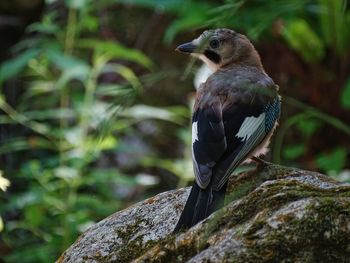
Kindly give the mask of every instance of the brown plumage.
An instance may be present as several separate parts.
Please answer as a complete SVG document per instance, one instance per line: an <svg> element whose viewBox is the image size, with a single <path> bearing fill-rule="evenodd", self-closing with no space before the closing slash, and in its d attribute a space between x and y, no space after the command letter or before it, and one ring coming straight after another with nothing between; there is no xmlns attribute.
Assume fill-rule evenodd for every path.
<svg viewBox="0 0 350 263"><path fill-rule="evenodd" d="M280 110L280 98L277 93L278 87L264 71L259 55L249 40L243 35L228 29L207 30L197 39L179 46L178 50L193 55L204 61L214 72L198 89L192 119L192 155L196 180L193 186L189 197L175 230L192 226L222 206L228 178L237 166L252 156L257 156L265 152L270 138L277 124Z"/></svg>

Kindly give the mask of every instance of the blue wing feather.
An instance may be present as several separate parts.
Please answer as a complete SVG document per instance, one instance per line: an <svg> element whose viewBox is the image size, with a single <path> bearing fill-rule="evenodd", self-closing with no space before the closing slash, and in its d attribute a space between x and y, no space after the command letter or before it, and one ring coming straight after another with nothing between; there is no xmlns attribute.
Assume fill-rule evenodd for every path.
<svg viewBox="0 0 350 263"><path fill-rule="evenodd" d="M280 102L279 97L269 101L264 105L251 104L247 105L233 105L220 114L216 111L212 109L208 109L204 110L198 109L194 115L193 122L197 124L198 140L193 142L193 157L195 174L197 183L201 188L205 188L213 178L214 181L212 185L214 189L219 190L225 183L233 171L264 139L266 135L270 133L279 117L280 113ZM243 124L248 118L255 118L247 125L247 129L243 131L250 135L249 138L236 136L242 130ZM260 122L254 122L254 120L260 120Z"/></svg>
<svg viewBox="0 0 350 263"><path fill-rule="evenodd" d="M273 128L276 122L279 118L280 116L280 112L281 102L279 98L277 98L272 101L273 102L268 102L264 109L264 110L266 113L266 118L265 125L266 133L269 133Z"/></svg>

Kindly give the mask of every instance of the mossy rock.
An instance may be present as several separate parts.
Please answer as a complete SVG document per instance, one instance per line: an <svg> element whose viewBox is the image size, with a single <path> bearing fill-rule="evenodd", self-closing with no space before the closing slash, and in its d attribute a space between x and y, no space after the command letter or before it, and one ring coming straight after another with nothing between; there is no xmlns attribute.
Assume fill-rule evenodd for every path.
<svg viewBox="0 0 350 263"><path fill-rule="evenodd" d="M165 192L112 215L91 227L59 258L57 262L194 262L339 262L350 262L350 184L340 183L324 175L318 173L270 164L261 169L240 174L230 179L225 207L185 232L174 235L172 233L189 193L189 188Z"/></svg>

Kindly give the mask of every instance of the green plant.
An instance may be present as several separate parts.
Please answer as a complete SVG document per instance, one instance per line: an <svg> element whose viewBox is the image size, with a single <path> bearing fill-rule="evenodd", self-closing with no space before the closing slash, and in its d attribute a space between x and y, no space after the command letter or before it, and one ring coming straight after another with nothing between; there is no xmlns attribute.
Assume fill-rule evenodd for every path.
<svg viewBox="0 0 350 263"><path fill-rule="evenodd" d="M177 16L167 27L164 37L164 42L169 43L181 32L218 27L231 27L238 31L243 32L254 41L270 39L277 36L281 40L292 50L298 54L307 69L313 74L323 74L320 78L332 88L334 93L340 92L340 104L344 110L349 110L349 80L347 75L349 71L349 56L350 34L348 29L350 25L350 11L346 0L335 1L331 0L304 0L262 1L258 0L250 1L225 0L223 4L210 1L168 1L134 0L133 3L144 7L153 8ZM330 126L342 132L345 136L349 136L349 127L344 120L326 113L330 109L322 109L322 100L319 99L317 107L310 107L298 101L287 98L283 102L297 112L282 122L273 152L273 160L276 162L297 160L303 157L307 152L311 136L315 134L320 127ZM324 172L332 171L330 163L334 164L334 168L337 172L346 167L349 151L338 151L338 146L333 149L327 149L323 152L314 153L316 168ZM302 135L301 140L286 146L282 143L288 129L295 125ZM327 157L331 160L327 165L323 165ZM127 3L131 1L121 1L117 2ZM338 89L339 84L344 86ZM318 86L309 88L318 89ZM317 95L322 99L322 94ZM316 86L320 83L316 81Z"/></svg>
<svg viewBox="0 0 350 263"><path fill-rule="evenodd" d="M0 145L0 154L9 154L20 157L20 153L26 153L25 158L19 158L19 169L4 171L14 187L2 198L5 202L1 204L1 212L5 220L5 227L2 233L2 241L13 252L5 257L6 262L53 262L77 237L83 231L95 221L103 218L122 207L122 197L116 193L114 186L119 185L128 187L137 185L135 178L123 175L117 168L97 164L104 156L118 150L121 136L133 131L133 124L148 118L169 120L177 123L183 120L170 110L143 105L133 105L135 96L142 90L142 81L135 73L131 67L140 67L144 73L154 68L151 60L139 51L125 47L121 43L103 40L96 36L98 27L96 14L108 1L94 4L90 1L66 1L68 15L65 23L59 22L58 15L55 11L45 14L41 22L33 24L28 29L33 36L26 39L17 44L14 50L15 56L0 66L0 88L11 78L19 78L25 83L17 104L13 107L7 100L5 94L0 94L0 109L5 113L0 116L0 124L19 125L24 129L17 137L11 137ZM103 80L106 75L116 76L120 81L110 83Z"/></svg>
<svg viewBox="0 0 350 263"><path fill-rule="evenodd" d="M134 160L129 170L136 174L141 164L145 170L160 167L179 177L178 186L186 185L193 177L192 165L190 155L190 134L187 126L189 111L187 107L154 107L147 105L134 105L147 82L152 85L160 79L169 77L170 73L161 68L156 74L147 72L155 70L155 64L140 51L129 48L117 41L118 37L102 36L101 32L113 22L116 29L122 12L136 9L145 13L145 8L160 16L164 15L169 23L164 29L160 24L149 26L148 32L165 32L162 40L169 45L180 33L216 27L231 27L246 34L258 45L260 40L269 45L272 39L282 45L300 60L299 69L309 76L307 80L288 75L291 81L280 87L283 95L283 117L273 145L273 161L301 165L308 155L312 154L309 169L318 169L324 172L344 170L348 164L348 145L339 146L335 137L333 143L328 143L326 136L319 136L320 131L329 127L345 136L350 135L350 129L346 117L349 107L348 55L350 14L345 1L319 0L246 1L228 0L223 1L151 0L66 0L63 9L55 8L45 15L41 22L30 25L27 30L30 36L15 46L13 58L0 65L0 123L16 131L0 144L0 155L11 156L13 165L2 167L5 177L11 179L11 187L1 195L1 213L4 223L0 246L11 252L3 259L9 262L51 262L76 239L77 235L92 224L124 206L125 200L118 187L125 189L140 187L136 178L123 174L122 170L108 160L131 148L125 137L139 138L140 134L135 128L142 121L151 119L170 120L177 128L167 127L170 132L162 131L166 138L171 137L167 150L183 148L184 154L171 152L167 157L160 157L165 152L150 151L142 158ZM339 92L336 97L341 103L332 102L331 108L338 106L346 114L333 116L332 111L323 104L328 98L310 105L306 92L312 93L311 86L299 93L301 102L290 98L288 92L297 86L308 85L316 76L333 88L328 94ZM24 87L18 87L18 96L14 104L9 101L6 95L5 83L14 78ZM171 60L171 54L161 52L162 46L149 41L158 51L151 54L159 54L163 60ZM182 86L183 77L193 73L193 62L184 71L180 69L178 80ZM321 141L321 146L312 152L311 140ZM113 9L113 20L106 18L104 9ZM168 82L164 88L171 89L178 86ZM8 183L0 176L0 188ZM144 28L133 27L137 33ZM290 138L290 133L297 134L296 138ZM140 34L143 41L146 34ZM109 7L116 5L118 10ZM153 40L153 35L147 38Z"/></svg>

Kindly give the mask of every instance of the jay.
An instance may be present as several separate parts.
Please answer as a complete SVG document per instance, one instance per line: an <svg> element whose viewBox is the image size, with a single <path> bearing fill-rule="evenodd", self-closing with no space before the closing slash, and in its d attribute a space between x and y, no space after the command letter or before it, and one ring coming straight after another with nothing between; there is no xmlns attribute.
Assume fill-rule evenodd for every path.
<svg viewBox="0 0 350 263"><path fill-rule="evenodd" d="M251 159L259 161L257 157L267 152L269 141L276 127L280 114L281 100L278 94L278 87L264 70L259 55L247 37L230 29L206 30L197 38L190 42L178 46L177 51L190 54L205 62L213 72L197 91L192 120L192 155L195 178L191 191L179 220L173 232L191 227L208 216L215 211L223 206L228 179L237 166L246 161Z"/></svg>

